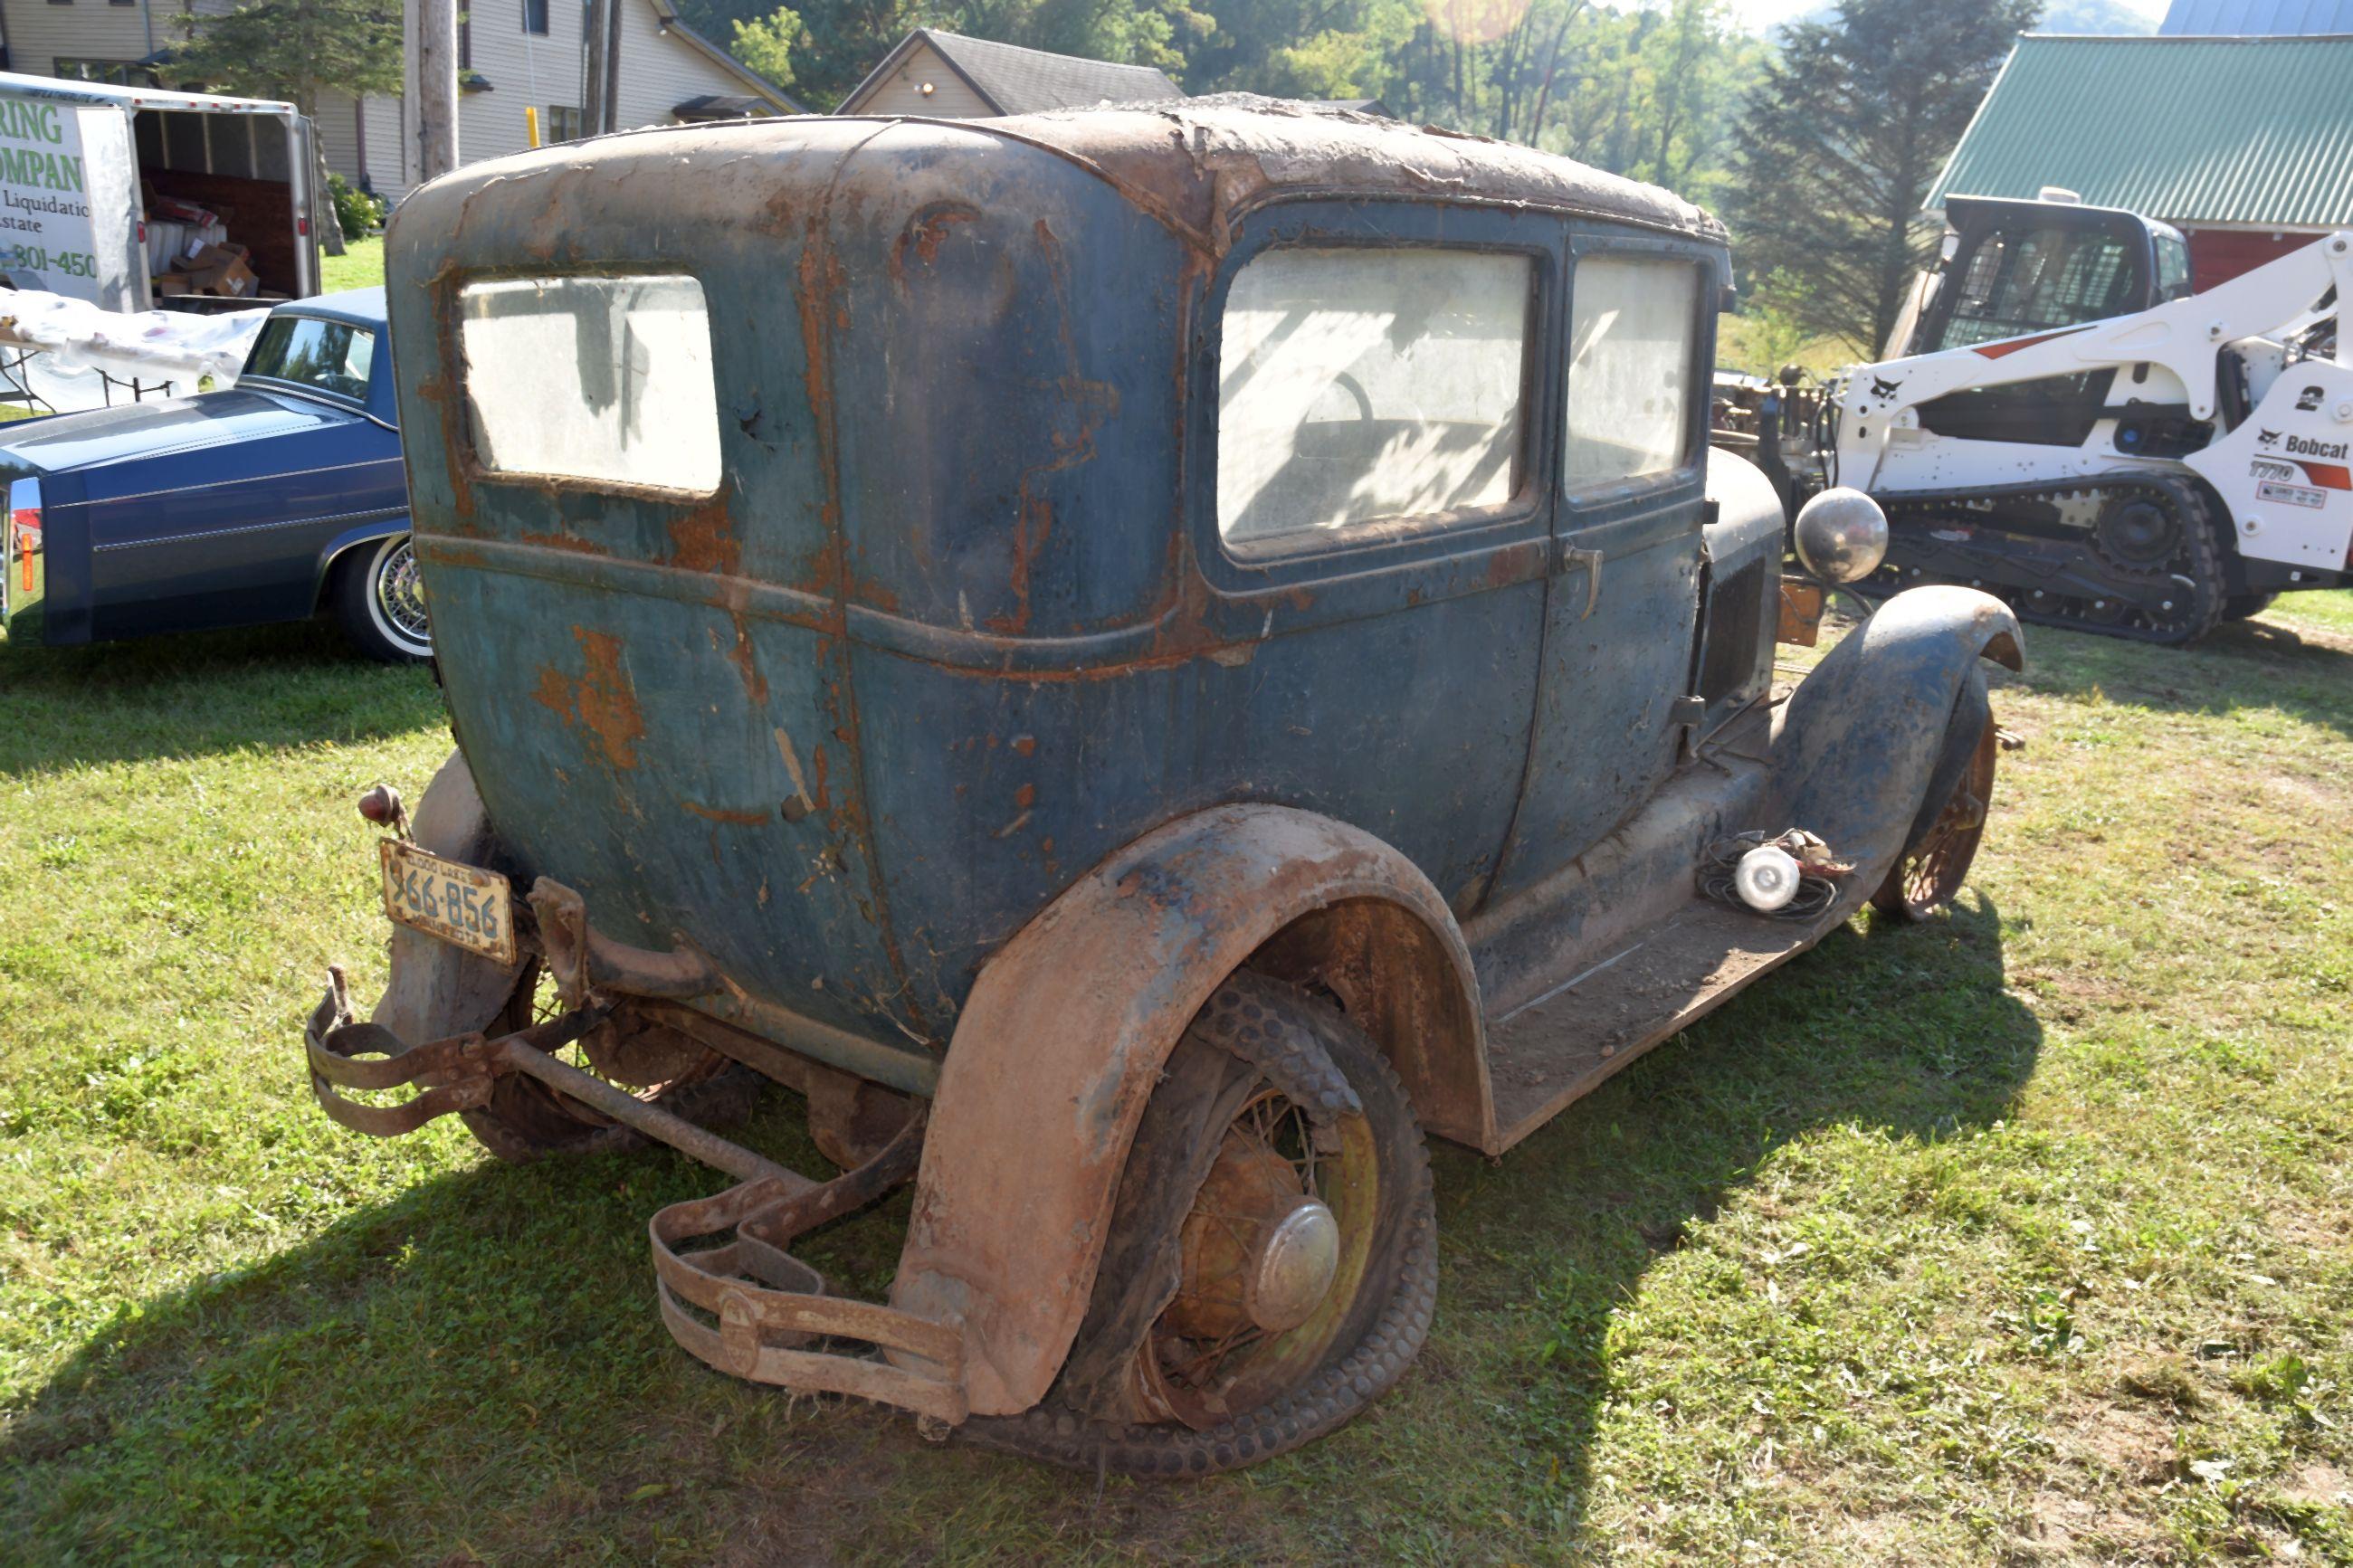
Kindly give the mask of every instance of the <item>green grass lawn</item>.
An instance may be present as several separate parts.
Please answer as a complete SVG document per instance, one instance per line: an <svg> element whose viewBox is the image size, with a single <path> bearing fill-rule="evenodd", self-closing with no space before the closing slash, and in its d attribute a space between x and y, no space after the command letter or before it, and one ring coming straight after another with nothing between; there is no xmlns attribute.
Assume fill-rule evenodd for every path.
<svg viewBox="0 0 2353 1568"><path fill-rule="evenodd" d="M373 1142L329 1124L306 1092L299 1029L332 958L372 997L384 973L371 842L350 802L380 776L418 790L450 743L430 679L352 662L327 628L241 632L75 651L0 646L0 1561L1184 1562L2115 1563L2265 1559L2353 1563L2353 595L2301 596L2185 654L2043 631L1998 710L2027 746L2005 756L1988 850L1956 916L1919 929L1861 921L1622 1075L1500 1163L1436 1151L1444 1282L1430 1345L1397 1394L1335 1438L1261 1468L1200 1485L1108 1484L919 1437L904 1417L735 1384L677 1351L656 1320L643 1223L653 1208L724 1180L666 1152L515 1168L494 1164L450 1118L406 1141ZM893 1260L905 1198L825 1234L812 1258L855 1290L879 1289ZM791 1097L777 1093L757 1135L810 1169Z"/></svg>
<svg viewBox="0 0 2353 1568"><path fill-rule="evenodd" d="M346 253L342 257L322 256L322 291L331 293L343 290L380 286L384 281L383 238L378 237L346 242Z"/></svg>

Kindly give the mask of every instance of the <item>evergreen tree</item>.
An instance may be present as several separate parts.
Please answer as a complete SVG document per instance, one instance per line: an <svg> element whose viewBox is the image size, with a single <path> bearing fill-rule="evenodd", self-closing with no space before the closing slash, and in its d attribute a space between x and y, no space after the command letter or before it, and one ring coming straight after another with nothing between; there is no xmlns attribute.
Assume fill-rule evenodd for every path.
<svg viewBox="0 0 2353 1568"><path fill-rule="evenodd" d="M291 101L303 114L315 116L322 88L352 94L397 94L403 88L401 12L390 0L251 0L222 15L183 14L186 41L173 52L165 71L174 82L202 83L224 92Z"/></svg>
<svg viewBox="0 0 2353 1568"><path fill-rule="evenodd" d="M1915 274L1933 255L1936 231L1920 218L1922 200L1980 103L2016 35L2034 23L2041 0L1845 0L1832 18L1798 23L1785 31L1779 60L1768 63L1747 98L1726 202L1740 272L1749 279L1769 279L1778 270L1799 284L1774 300L1813 332L1843 337L1862 352L1876 353L1891 328Z"/></svg>

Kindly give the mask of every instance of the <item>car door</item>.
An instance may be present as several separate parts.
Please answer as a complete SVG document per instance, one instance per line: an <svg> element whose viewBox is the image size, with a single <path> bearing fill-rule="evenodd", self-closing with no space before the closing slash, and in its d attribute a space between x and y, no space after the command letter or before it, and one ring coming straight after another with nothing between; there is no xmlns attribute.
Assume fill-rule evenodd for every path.
<svg viewBox="0 0 2353 1568"><path fill-rule="evenodd" d="M1579 225L1571 247L1554 522L1556 546L1545 613L1538 701L1525 790L1496 885L1499 897L1533 884L1581 856L1651 796L1675 768L1681 742L1678 700L1690 690L1703 560L1705 387L1722 261L1704 247L1641 237L1609 226Z"/></svg>
<svg viewBox="0 0 2353 1568"><path fill-rule="evenodd" d="M1246 218L1207 305L1213 323L1196 377L1195 550L1221 621L1261 637L1248 668L1233 671L1217 730L1219 791L1299 805L1357 824L1400 848L1462 913L1483 900L1511 825L1535 705L1552 512L1553 416L1546 343L1554 339L1562 221L1553 215L1419 204L1305 202L1265 209Z"/></svg>

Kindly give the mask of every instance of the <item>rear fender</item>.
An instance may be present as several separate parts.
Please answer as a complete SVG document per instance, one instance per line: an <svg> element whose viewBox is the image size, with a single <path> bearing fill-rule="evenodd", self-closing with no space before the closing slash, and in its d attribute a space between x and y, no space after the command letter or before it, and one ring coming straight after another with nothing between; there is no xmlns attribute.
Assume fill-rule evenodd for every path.
<svg viewBox="0 0 2353 1568"><path fill-rule="evenodd" d="M391 924L389 981L370 1019L405 1040L420 1043L489 1027L512 993L521 969L504 969L488 959L397 922ZM428 785L411 816L411 834L416 846L430 853L471 865L485 865L492 857L495 840L464 754L454 750Z"/></svg>
<svg viewBox="0 0 2353 1568"><path fill-rule="evenodd" d="M1293 973L1303 952L1366 954L1368 941L1393 975L1367 1027L1388 1053L1426 1124L1463 1137L1445 1121L1482 1116L1489 1098L1475 976L1458 930L1439 891L1395 849L1359 829L1309 813L1268 805L1216 807L1166 826L1112 856L1023 928L982 970L959 1019L937 1087L909 1231L891 1299L899 1310L965 1324L966 1392L975 1415L1012 1415L1036 1405L1060 1369L1088 1303L1130 1142L1167 1057L1218 984L1263 948ZM1347 980L1331 985L1348 1003Z"/></svg>
<svg viewBox="0 0 2353 1568"><path fill-rule="evenodd" d="M1821 660L1776 714L1773 749L1776 825L1799 826L1822 837L1839 858L1856 863L1847 900L1859 907L1906 847L1934 790L1957 705L1983 700L1981 658L2017 670L2022 668L2022 639L2013 613L1991 595L1959 587L1932 586L1898 593Z"/></svg>
<svg viewBox="0 0 2353 1568"><path fill-rule="evenodd" d="M411 519L404 512L354 525L332 536L317 553L312 593L314 607L323 603L338 560L348 552L362 546L411 531Z"/></svg>

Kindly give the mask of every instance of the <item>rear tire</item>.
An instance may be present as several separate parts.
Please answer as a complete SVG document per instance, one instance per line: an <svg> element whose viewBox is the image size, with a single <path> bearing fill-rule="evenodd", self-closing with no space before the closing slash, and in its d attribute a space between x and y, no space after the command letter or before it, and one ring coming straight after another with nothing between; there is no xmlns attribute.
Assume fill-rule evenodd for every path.
<svg viewBox="0 0 2353 1568"><path fill-rule="evenodd" d="M403 533L355 547L338 559L332 591L336 616L353 646L366 657L388 663L417 663L427 659L433 651L411 535Z"/></svg>
<svg viewBox="0 0 2353 1568"><path fill-rule="evenodd" d="M1170 1059L1132 1143L1088 1311L1054 1387L1038 1407L1016 1416L973 1418L961 1429L975 1441L1061 1465L1150 1477L1199 1476L1251 1465L1309 1443L1341 1426L1394 1385L1419 1352L1432 1321L1437 1283L1434 1202L1424 1141L1402 1087L1370 1038L1335 1009L1288 985L1244 971L1229 977L1194 1021ZM1290 1328L1221 1330L1204 1324L1221 1313L1261 1313L1272 1271L1242 1242L1239 1269L1219 1245L1222 1235L1242 1239L1234 1198L1268 1170L1272 1150L1300 1172L1296 1200L1327 1200L1338 1258L1307 1315Z"/></svg>

